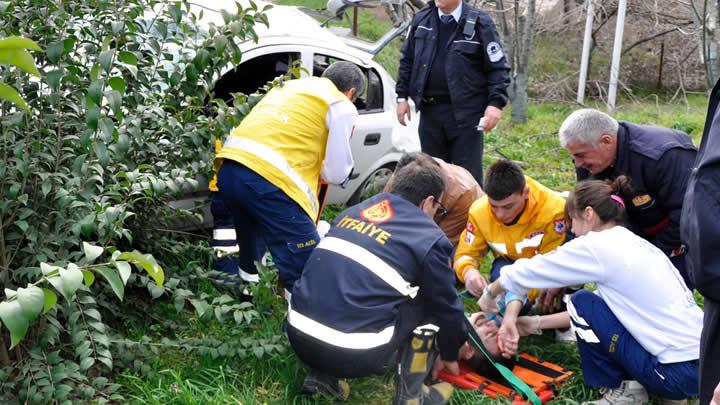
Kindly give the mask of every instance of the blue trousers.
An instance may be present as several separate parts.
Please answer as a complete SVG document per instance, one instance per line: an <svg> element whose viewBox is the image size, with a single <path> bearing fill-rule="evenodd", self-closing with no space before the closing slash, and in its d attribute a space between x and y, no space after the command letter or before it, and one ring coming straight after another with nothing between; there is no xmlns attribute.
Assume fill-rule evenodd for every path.
<svg viewBox="0 0 720 405"><path fill-rule="evenodd" d="M468 170L480 185L482 184L483 132L475 129L480 117L471 125L460 126L455 120L451 104L424 104L422 107L419 126L419 134L422 151L430 155L441 159L449 163L458 165Z"/></svg>
<svg viewBox="0 0 720 405"><path fill-rule="evenodd" d="M659 363L658 359L643 348L618 320L602 298L587 290L581 290L572 295L569 310L571 321L576 331L577 341L581 359L581 366L586 384L595 387L617 388L623 380L636 380L649 391L668 399L682 399L698 396L698 360L667 364Z"/></svg>
<svg viewBox="0 0 720 405"><path fill-rule="evenodd" d="M258 241L262 241L270 252L274 262L278 269L280 279L286 289L291 292L295 282L299 277L312 250L320 240L314 222L301 207L281 190L250 169L236 162L225 159L218 174L219 197L232 214L240 250L239 266L246 271L255 268L254 263L257 259Z"/></svg>

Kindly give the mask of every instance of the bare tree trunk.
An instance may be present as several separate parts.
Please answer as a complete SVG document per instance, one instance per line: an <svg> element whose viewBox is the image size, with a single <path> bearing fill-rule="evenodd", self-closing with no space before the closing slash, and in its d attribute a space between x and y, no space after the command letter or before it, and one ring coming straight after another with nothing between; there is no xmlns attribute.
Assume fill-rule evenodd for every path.
<svg viewBox="0 0 720 405"><path fill-rule="evenodd" d="M528 116L528 94L530 57L532 49L532 41L535 30L535 21L536 15L535 4L535 0L528 0L526 10L522 15L518 15L517 44L516 62L513 68L514 72L512 86L514 95L511 100L512 106L512 111L511 115L513 123L522 123L527 122Z"/></svg>
<svg viewBox="0 0 720 405"><path fill-rule="evenodd" d="M716 0L693 0L691 3L694 19L700 33L698 39L701 52L701 60L703 61L706 73L706 80L708 88L712 88L720 76L720 1Z"/></svg>
<svg viewBox="0 0 720 405"><path fill-rule="evenodd" d="M497 21L498 28L503 42L503 48L505 52L507 60L511 67L511 78L515 64L514 59L514 52L515 48L514 43L515 39L510 31L510 27L507 21L507 11L503 0L495 0ZM508 89L510 99L514 98L512 85Z"/></svg>

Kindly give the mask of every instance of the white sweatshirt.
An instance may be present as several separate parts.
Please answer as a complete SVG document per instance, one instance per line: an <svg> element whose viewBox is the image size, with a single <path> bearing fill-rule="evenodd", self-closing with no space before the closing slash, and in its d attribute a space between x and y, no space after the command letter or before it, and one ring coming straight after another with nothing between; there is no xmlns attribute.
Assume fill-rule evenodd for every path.
<svg viewBox="0 0 720 405"><path fill-rule="evenodd" d="M678 272L663 252L645 240L623 227L617 226L607 230L588 233L561 246L555 251L528 259L519 259L512 265L502 267L499 281L502 287L520 296L533 288L548 288L597 283L597 294L602 298L619 320L638 342L662 363L673 363L698 359L703 314Z"/></svg>

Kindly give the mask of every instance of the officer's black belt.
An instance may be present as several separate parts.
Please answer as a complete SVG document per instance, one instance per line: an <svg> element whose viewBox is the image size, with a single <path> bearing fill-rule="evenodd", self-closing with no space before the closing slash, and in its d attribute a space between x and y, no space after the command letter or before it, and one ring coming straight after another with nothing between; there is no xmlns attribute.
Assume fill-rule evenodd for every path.
<svg viewBox="0 0 720 405"><path fill-rule="evenodd" d="M425 104L431 105L436 104L450 104L451 102L450 97L447 95L443 96L431 96L423 97L421 101Z"/></svg>

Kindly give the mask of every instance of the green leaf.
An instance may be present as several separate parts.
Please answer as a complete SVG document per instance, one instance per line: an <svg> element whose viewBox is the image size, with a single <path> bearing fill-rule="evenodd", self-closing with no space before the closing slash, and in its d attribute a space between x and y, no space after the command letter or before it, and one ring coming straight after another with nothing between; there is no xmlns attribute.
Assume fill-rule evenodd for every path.
<svg viewBox="0 0 720 405"><path fill-rule="evenodd" d="M58 291L68 300L71 300L77 290L81 285L83 281L83 275L79 268L71 262L66 269L62 268L58 268L58 274L52 277L48 277L48 280L53 286Z"/></svg>
<svg viewBox="0 0 720 405"><path fill-rule="evenodd" d="M221 9L220 12L224 22L226 25L230 23L231 20L232 22L232 16L227 10L223 9Z"/></svg>
<svg viewBox="0 0 720 405"><path fill-rule="evenodd" d="M101 69L100 65L96 63L93 66L91 69L90 74L90 80L92 80L93 81L98 79L100 75Z"/></svg>
<svg viewBox="0 0 720 405"><path fill-rule="evenodd" d="M33 57L28 51L21 49L0 49L0 63L3 63L13 65L29 74L39 77L40 73L37 68Z"/></svg>
<svg viewBox="0 0 720 405"><path fill-rule="evenodd" d="M4 83L0 82L0 99L8 101L28 111L30 110L28 106L15 89L8 85Z"/></svg>
<svg viewBox="0 0 720 405"><path fill-rule="evenodd" d="M100 106L102 99L102 91L104 84L104 80L94 80L88 88L87 96L89 100L91 100L95 105Z"/></svg>
<svg viewBox="0 0 720 405"><path fill-rule="evenodd" d="M43 312L44 314L48 312L57 302L57 295L49 289L45 288L43 288L44 298L44 307Z"/></svg>
<svg viewBox="0 0 720 405"><path fill-rule="evenodd" d="M11 36L1 39L0 40L0 49L29 49L38 51L42 51L39 45L33 41L29 39L23 37L15 36Z"/></svg>
<svg viewBox="0 0 720 405"><path fill-rule="evenodd" d="M120 260L127 260L141 267L151 276L158 286L162 287L164 282L164 273L162 268L157 263L154 257L149 254L143 254L135 250L131 252L124 252L115 259Z"/></svg>
<svg viewBox="0 0 720 405"><path fill-rule="evenodd" d="M48 45L46 49L46 54L47 58L50 63L55 64L59 61L64 52L64 44L61 40L56 42L53 42Z"/></svg>
<svg viewBox="0 0 720 405"><path fill-rule="evenodd" d="M104 252L104 248L99 246L93 245L83 241L82 248L87 260L87 263L92 263Z"/></svg>
<svg viewBox="0 0 720 405"><path fill-rule="evenodd" d="M29 227L28 223L26 221L19 220L14 222L14 224L20 228L23 232L23 233L27 233L27 231Z"/></svg>
<svg viewBox="0 0 720 405"><path fill-rule="evenodd" d="M84 281L85 286L89 288L93 283L95 279L95 276L93 272L88 270L82 270Z"/></svg>
<svg viewBox="0 0 720 405"><path fill-rule="evenodd" d="M209 304L203 300L193 299L189 300L196 310L197 313L199 318L202 318L207 311L211 308Z"/></svg>
<svg viewBox="0 0 720 405"><path fill-rule="evenodd" d="M118 120L121 113L122 97L119 91L115 90L108 92L107 96L108 103L111 109L115 115Z"/></svg>
<svg viewBox="0 0 720 405"><path fill-rule="evenodd" d="M26 334L29 325L29 321L24 315L19 302L17 300L13 301L0 303L0 318L6 327L10 331L11 337L11 349L21 341Z"/></svg>
<svg viewBox="0 0 720 405"><path fill-rule="evenodd" d="M85 357L80 363L80 370L81 372L85 372L87 370L95 363L95 359L91 357Z"/></svg>
<svg viewBox="0 0 720 405"><path fill-rule="evenodd" d="M93 106L88 108L86 112L85 121L88 128L93 131L97 130L98 125L98 121L100 114L100 108L97 106Z"/></svg>
<svg viewBox="0 0 720 405"><path fill-rule="evenodd" d="M136 66L138 62L137 56L133 53L128 51L121 51L118 55L118 60L124 63L131 65Z"/></svg>
<svg viewBox="0 0 720 405"><path fill-rule="evenodd" d="M97 142L93 144L93 149L100 163L103 167L107 166L110 160L110 157L107 148L106 144L102 142Z"/></svg>
<svg viewBox="0 0 720 405"><path fill-rule="evenodd" d="M151 297L154 299L156 299L163 295L164 291L164 289L156 285L155 283L150 282L147 284L147 288L150 293Z"/></svg>
<svg viewBox="0 0 720 405"><path fill-rule="evenodd" d="M127 281L129 278L131 274L131 267L129 263L125 261L115 261L114 264L118 270L118 272L123 283L123 285L126 285Z"/></svg>
<svg viewBox="0 0 720 405"><path fill-rule="evenodd" d="M29 285L28 288L19 288L17 291L17 300L25 317L29 320L35 319L40 313L43 310L44 296L42 289L36 286Z"/></svg>
<svg viewBox="0 0 720 405"><path fill-rule="evenodd" d="M65 73L63 69L57 69L59 70L54 70L47 73L46 76L46 80L52 89L57 89Z"/></svg>
<svg viewBox="0 0 720 405"><path fill-rule="evenodd" d="M99 126L102 132L102 141L108 143L113 140L114 124L111 118L104 117L99 120Z"/></svg>
<svg viewBox="0 0 720 405"><path fill-rule="evenodd" d="M114 55L114 50L109 50L100 54L100 55L97 60L100 65L106 72L110 72L112 66L111 66Z"/></svg>
<svg viewBox="0 0 720 405"><path fill-rule="evenodd" d="M108 83L112 89L117 91L121 93L121 94L125 92L126 88L126 84L125 80L120 77L116 77L109 78Z"/></svg>
<svg viewBox="0 0 720 405"><path fill-rule="evenodd" d="M97 267L92 270L98 273L103 276L108 282L115 293L119 298L122 302L124 295L124 284L120 278L117 273L108 267Z"/></svg>

